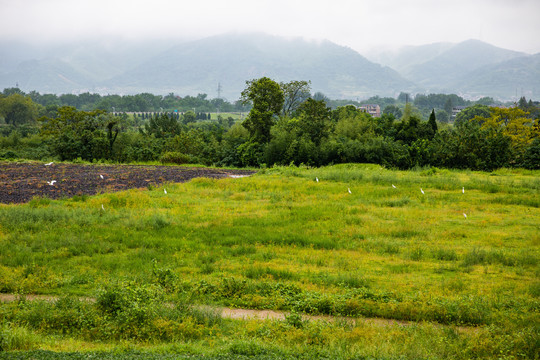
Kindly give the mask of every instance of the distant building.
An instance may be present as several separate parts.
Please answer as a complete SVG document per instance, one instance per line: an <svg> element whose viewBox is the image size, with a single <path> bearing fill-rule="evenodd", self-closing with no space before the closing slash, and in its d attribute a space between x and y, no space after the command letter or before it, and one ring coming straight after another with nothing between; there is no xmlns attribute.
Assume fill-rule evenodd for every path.
<svg viewBox="0 0 540 360"><path fill-rule="evenodd" d="M381 116L381 112L380 107L378 104L364 104L357 107L361 110L369 114L374 117L379 117Z"/></svg>
<svg viewBox="0 0 540 360"><path fill-rule="evenodd" d="M466 108L468 107L466 106L456 106L452 108L452 112L451 117L453 119L455 119L456 115L460 113L460 112Z"/></svg>

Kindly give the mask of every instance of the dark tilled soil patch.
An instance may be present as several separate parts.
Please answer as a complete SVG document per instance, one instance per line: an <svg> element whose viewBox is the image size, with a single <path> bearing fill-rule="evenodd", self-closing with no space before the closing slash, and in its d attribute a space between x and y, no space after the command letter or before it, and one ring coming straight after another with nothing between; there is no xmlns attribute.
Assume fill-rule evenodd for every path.
<svg viewBox="0 0 540 360"><path fill-rule="evenodd" d="M135 188L146 188L150 185L157 186L165 183L178 182L185 182L197 177L216 178L223 178L231 176L250 175L255 171L202 168L192 168L172 166L107 165L88 165L55 163L48 165L41 163L22 163L0 162L0 203L24 203L37 196L45 197L53 199L118 191ZM51 185L47 182L56 181Z"/></svg>

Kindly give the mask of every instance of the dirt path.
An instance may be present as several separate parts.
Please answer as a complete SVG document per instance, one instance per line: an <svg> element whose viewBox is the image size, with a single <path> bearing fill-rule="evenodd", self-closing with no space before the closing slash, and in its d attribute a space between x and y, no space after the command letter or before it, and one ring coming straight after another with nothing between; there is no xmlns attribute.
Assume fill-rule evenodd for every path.
<svg viewBox="0 0 540 360"><path fill-rule="evenodd" d="M243 309L223 307L218 307L206 305L200 305L200 309L220 312L221 317L230 319L257 320L284 320L289 312L270 310L263 310ZM346 318L347 320L355 322L361 321L367 323L390 326L397 325L411 325L415 322L402 321L389 319L369 318ZM28 301L48 301L53 302L59 299L59 297L50 295L42 295L28 294L23 297ZM339 317L329 316L324 316L302 315L302 319L307 320L334 321ZM0 294L0 302L10 302L17 301L21 295L13 294L5 294ZM84 297L79 297L80 301L96 302L94 298Z"/></svg>
<svg viewBox="0 0 540 360"><path fill-rule="evenodd" d="M55 163L46 164L34 162L30 163L0 162L0 203L24 203L36 196L43 196L53 199L78 195L93 195L100 193L118 191L135 188L146 188L150 185L159 185L172 182L185 182L197 177L218 178L247 176L254 173L254 171L205 168L172 166L107 165L90 165Z"/></svg>
<svg viewBox="0 0 540 360"><path fill-rule="evenodd" d="M221 317L229 319L252 320L284 320L289 312L270 310L259 310L209 306L210 305L200 305L200 309L219 312ZM374 318L348 317L324 316L304 315L302 315L302 320L317 321L323 321L332 322L339 319L350 322L353 324L363 324L382 327L403 326L413 326L418 324L417 322L392 319ZM48 295L25 295L25 299L29 301L56 301L59 297ZM20 295L12 294L0 294L0 303L5 302L12 302L18 299ZM456 326L455 329L461 332L475 332L479 328L464 326ZM78 300L94 302L96 299L81 296ZM445 325L435 324L438 326L443 326Z"/></svg>

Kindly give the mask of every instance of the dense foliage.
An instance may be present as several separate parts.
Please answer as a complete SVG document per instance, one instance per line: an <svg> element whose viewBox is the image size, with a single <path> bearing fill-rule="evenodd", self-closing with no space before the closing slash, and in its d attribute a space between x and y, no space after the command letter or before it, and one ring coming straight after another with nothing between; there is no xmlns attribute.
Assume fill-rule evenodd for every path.
<svg viewBox="0 0 540 360"><path fill-rule="evenodd" d="M172 93L164 96L145 93L134 95L104 95L87 93L77 94L64 94L60 95L52 94L41 94L35 91L26 94L17 88L8 88L3 91L3 96L8 97L14 95L25 97L37 104L47 108L51 108L65 106L71 106L81 110L105 110L109 112L161 112L166 111L170 112L176 110L182 112L191 110L201 112L216 112L247 111L240 102L232 104L220 98L212 99L207 99L207 94L199 94L196 96L186 96L182 98Z"/></svg>
<svg viewBox="0 0 540 360"><path fill-rule="evenodd" d="M537 103L522 98L517 106L511 107L483 105L494 99L483 99L478 103L462 110L451 124L439 121L438 114L442 111L446 121L455 104L470 104L458 96L437 94L419 95L410 103L408 94L402 94L396 99L375 97L368 100L385 105L381 117L374 117L352 104L337 107L320 93L310 97L310 82L294 81L279 84L268 78L249 80L239 103L218 106L250 111L245 117L239 114L213 115L193 111L192 105L202 109L216 109L216 100L206 100L205 94L192 98L179 99L171 95L165 97L142 94L132 97L148 104L137 108L133 114L120 113L119 109L136 109L117 104L114 114L98 108L96 101L115 96L102 97L85 94L59 97L33 94L26 95L13 89L6 89L0 97L0 118L4 123L0 128L0 158L50 159L124 162L155 161L243 167L248 166L259 167L291 164L317 166L340 163L365 162L403 169L428 165L442 167L481 170L491 170L502 167L523 167L533 169L539 168L538 146L540 113ZM143 112L155 108L162 110L156 113ZM171 111L177 107L189 109L185 111ZM132 98L116 96L123 101Z"/></svg>

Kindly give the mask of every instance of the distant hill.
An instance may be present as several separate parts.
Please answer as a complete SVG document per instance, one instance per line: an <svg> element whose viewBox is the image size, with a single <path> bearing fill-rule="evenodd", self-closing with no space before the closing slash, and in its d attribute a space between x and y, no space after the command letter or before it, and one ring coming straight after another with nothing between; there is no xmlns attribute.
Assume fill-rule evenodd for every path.
<svg viewBox="0 0 540 360"><path fill-rule="evenodd" d="M467 97L489 96L503 100L512 100L522 95L535 99L540 99L540 66L539 55L531 55L499 48L476 40L469 40L458 44L444 43L405 47L397 51L377 53L369 52L369 60L352 49L327 41L309 41L298 38L290 39L262 34L227 34L194 41L179 41L172 44L166 40L149 42L126 42L119 39L105 39L88 42L58 46L33 46L10 42L0 42L0 89L18 85L24 91L36 90L42 93L66 93L97 92L103 94L128 94L148 92L156 94L174 93L181 96L205 93L211 98L217 97L217 86L221 85L221 96L230 101L238 100L247 80L267 76L277 81L311 80L312 92L321 92L333 99L363 99L376 95L394 97L401 92L418 93L454 93Z"/></svg>
<svg viewBox="0 0 540 360"><path fill-rule="evenodd" d="M93 80L76 70L67 63L55 58L51 59L29 60L21 62L13 72L2 76L2 82L3 88L8 87L14 87L18 84L21 89L28 91L33 90L37 90L43 93L70 93L75 89L86 88Z"/></svg>
<svg viewBox="0 0 540 360"><path fill-rule="evenodd" d="M418 46L407 46L392 50L374 51L370 52L366 55L370 61L392 68L397 71L402 75L410 73L413 67L431 60L440 55L455 45L456 44L445 42L436 43Z"/></svg>
<svg viewBox="0 0 540 360"><path fill-rule="evenodd" d="M73 44L53 45L48 46L24 44L4 41L0 43L0 89L18 85L22 90L27 91L35 90L43 93L47 92L60 93L101 92L100 87L109 79L133 68L143 62L168 48L170 44L164 41L144 42L126 42L119 39L102 39Z"/></svg>
<svg viewBox="0 0 540 360"><path fill-rule="evenodd" d="M496 98L512 98L517 99L523 95L528 99L540 99L540 54L524 56L501 62L496 64L478 68L473 71L468 73L466 77L458 78L451 86L473 96L483 96L488 88L490 95Z"/></svg>
<svg viewBox="0 0 540 360"><path fill-rule="evenodd" d="M468 40L457 44L445 43L436 43L422 46L406 47L396 51L390 51L373 54L370 58L395 69L404 77L418 85L425 92L455 93L470 97L477 97L490 96L496 98L508 100L524 95L528 97L539 98L540 85L539 66L537 57L523 53L499 48L477 40Z"/></svg>
<svg viewBox="0 0 540 360"><path fill-rule="evenodd" d="M404 79L394 70L371 62L353 50L327 41L319 42L311 42L300 39L288 39L260 34L249 35L221 35L178 45L145 62L134 69L112 79L108 83L116 89L125 89L131 92L146 89L152 92L175 92L183 95L200 93L215 94L219 82L222 86L224 96L230 100L236 100L244 88L246 80L267 76L277 81L304 80L311 80L313 92L320 91L332 98L364 98L374 94L393 96L414 86L411 82Z"/></svg>
<svg viewBox="0 0 540 360"><path fill-rule="evenodd" d="M231 101L237 100L245 86L245 81L267 75L276 81L311 80L313 92L320 91L331 98L363 98L376 94L384 96L394 96L400 92L414 90L414 85L400 76L396 71L371 62L353 50L327 41L311 42L300 39L287 39L262 34L236 35L228 34L175 45L165 50L143 44L139 47L126 47L112 51L107 47L100 48L94 44L57 48L55 59L38 57L50 55L51 51L36 53L36 59L21 63L18 69L0 75L0 87L13 87L17 82L23 90L36 90L42 92L66 92L97 91L103 93L134 93L149 92L159 94L175 93L183 96L204 93L216 98L218 83L222 86L223 91L221 95Z"/></svg>
<svg viewBox="0 0 540 360"><path fill-rule="evenodd" d="M430 89L441 89L446 88L457 78L466 77L468 73L484 66L493 65L514 58L523 56L526 54L503 49L475 40L468 40L451 47L437 56L423 63L412 66L409 72L403 75L407 78L423 87Z"/></svg>

